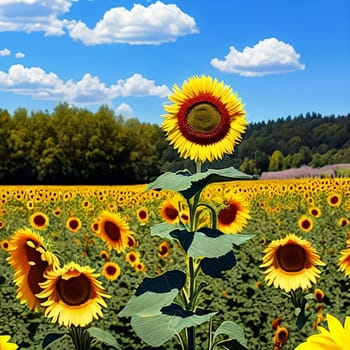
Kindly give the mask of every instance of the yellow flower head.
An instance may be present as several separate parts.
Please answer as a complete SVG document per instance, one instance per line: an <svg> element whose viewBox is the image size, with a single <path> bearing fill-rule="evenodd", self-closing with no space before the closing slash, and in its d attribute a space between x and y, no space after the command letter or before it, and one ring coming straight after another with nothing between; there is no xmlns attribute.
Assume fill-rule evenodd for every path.
<svg viewBox="0 0 350 350"><path fill-rule="evenodd" d="M307 341L299 345L295 350L348 350L350 342L350 316L347 316L345 319L344 327L338 319L331 315L327 313L326 317L328 325L328 330L323 327L318 326L320 333L311 336L307 338Z"/></svg>
<svg viewBox="0 0 350 350"><path fill-rule="evenodd" d="M237 95L237 93L233 93L231 87L209 76L192 76L182 84L182 89L175 84L173 90L173 94L169 96L169 100L174 103L171 105L164 105L164 109L168 113L163 116L162 128L166 133L169 141L179 153L181 157L201 162L210 161L222 158L224 154L233 154L235 144L241 140L241 134L246 130L247 122L243 105Z"/></svg>
<svg viewBox="0 0 350 350"><path fill-rule="evenodd" d="M18 347L18 345L14 343L9 343L9 341L11 337L8 335L0 335L0 350L16 350Z"/></svg>
<svg viewBox="0 0 350 350"><path fill-rule="evenodd" d="M106 261L108 262L105 262L102 268L102 275L107 279L111 281L113 281L117 279L120 276L121 272L120 266L116 263L110 261Z"/></svg>
<svg viewBox="0 0 350 350"><path fill-rule="evenodd" d="M94 273L94 270L88 266L81 266L73 262L70 262L62 268L47 272L45 275L46 281L41 284L42 292L37 295L38 297L48 299L41 305L45 307L45 316L52 319L52 322L68 327L72 325L84 327L89 324L93 320L103 316L101 311L102 307L108 307L104 299L110 297L106 293L100 281L96 280L99 274Z"/></svg>
<svg viewBox="0 0 350 350"><path fill-rule="evenodd" d="M283 239L277 240L273 240L264 251L263 263L259 267L267 268L265 271L265 279L268 285L272 285L276 288L281 288L287 291L294 290L301 288L303 289L310 288L312 283L316 283L320 275L320 270L315 266L320 265L326 265L321 261L317 252L308 241L300 238L293 234L289 234Z"/></svg>

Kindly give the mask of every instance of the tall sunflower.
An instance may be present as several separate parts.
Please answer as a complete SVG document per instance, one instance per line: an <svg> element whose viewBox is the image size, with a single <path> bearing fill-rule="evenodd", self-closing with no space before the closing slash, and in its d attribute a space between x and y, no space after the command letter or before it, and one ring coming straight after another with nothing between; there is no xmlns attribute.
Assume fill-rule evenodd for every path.
<svg viewBox="0 0 350 350"><path fill-rule="evenodd" d="M234 234L240 232L247 223L250 218L249 211L249 203L241 196L236 195L225 199L223 204L226 206L219 210L217 217L218 227L221 231L227 234Z"/></svg>
<svg viewBox="0 0 350 350"><path fill-rule="evenodd" d="M283 239L277 240L273 240L264 251L263 263L259 267L267 268L265 271L265 279L268 285L272 285L276 288L280 288L284 289L288 292L300 288L305 289L311 287L311 284L316 282L320 275L320 270L315 266L320 265L326 265L321 261L317 252L308 241L300 238L293 234L289 234Z"/></svg>
<svg viewBox="0 0 350 350"><path fill-rule="evenodd" d="M107 211L103 211L98 218L98 229L97 233L103 241L105 241L108 247L116 249L119 252L123 252L128 246L128 237L132 235L128 223L118 214Z"/></svg>
<svg viewBox="0 0 350 350"><path fill-rule="evenodd" d="M45 307L45 316L52 319L52 322L68 327L72 325L84 327L95 319L103 316L101 311L102 307L108 307L104 299L110 297L106 294L101 282L96 279L99 275L93 269L88 266L81 266L73 262L71 262L59 269L48 271L45 275L46 281L41 283L42 291L37 297L48 299L41 305Z"/></svg>
<svg viewBox="0 0 350 350"><path fill-rule="evenodd" d="M173 90L173 94L169 96L169 100L174 103L171 105L165 103L164 108L167 113L163 117L162 129L166 132L169 141L179 153L181 157L201 162L210 161L222 158L224 154L229 154L233 153L235 144L241 140L241 134L246 130L247 122L243 105L238 97L237 93L233 93L231 87L209 76L193 76L186 80L180 89L175 83Z"/></svg>
<svg viewBox="0 0 350 350"><path fill-rule="evenodd" d="M328 331L326 328L318 326L318 330L321 332L319 334L315 334L307 338L307 341L299 345L295 350L348 350L350 342L350 316L346 316L344 324L344 327L338 319L328 313L326 316L328 327Z"/></svg>
<svg viewBox="0 0 350 350"><path fill-rule="evenodd" d="M21 303L27 303L30 309L36 311L40 308L41 299L35 295L42 290L39 284L45 280L44 273L50 271L59 266L59 262L56 256L45 249L44 241L40 236L29 229L18 229L11 238L8 251L11 255L7 258L14 271L14 281L18 288L17 292L17 296L21 301Z"/></svg>

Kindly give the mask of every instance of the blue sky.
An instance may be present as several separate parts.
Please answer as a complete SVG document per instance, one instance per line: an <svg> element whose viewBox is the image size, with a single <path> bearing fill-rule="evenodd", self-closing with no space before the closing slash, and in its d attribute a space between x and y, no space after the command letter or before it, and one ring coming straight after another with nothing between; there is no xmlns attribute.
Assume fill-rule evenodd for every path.
<svg viewBox="0 0 350 350"><path fill-rule="evenodd" d="M350 112L350 0L208 0L138 1L102 0L0 0L0 108L12 112L20 106L30 111L45 110L51 112L58 103L65 101L73 105L95 111L103 104L126 117L134 117L143 122L162 123L163 106L174 84L181 86L183 81L194 75L209 75L231 86L245 105L249 123L314 112L324 115L344 115Z"/></svg>

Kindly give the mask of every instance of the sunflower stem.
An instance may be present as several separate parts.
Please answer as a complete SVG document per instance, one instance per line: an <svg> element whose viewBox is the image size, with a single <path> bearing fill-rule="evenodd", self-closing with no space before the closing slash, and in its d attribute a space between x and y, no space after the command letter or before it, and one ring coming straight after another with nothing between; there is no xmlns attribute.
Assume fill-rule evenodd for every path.
<svg viewBox="0 0 350 350"><path fill-rule="evenodd" d="M89 350L91 347L91 338L89 334L85 328L79 327L72 325L69 329L69 333L71 338L74 345L75 350Z"/></svg>

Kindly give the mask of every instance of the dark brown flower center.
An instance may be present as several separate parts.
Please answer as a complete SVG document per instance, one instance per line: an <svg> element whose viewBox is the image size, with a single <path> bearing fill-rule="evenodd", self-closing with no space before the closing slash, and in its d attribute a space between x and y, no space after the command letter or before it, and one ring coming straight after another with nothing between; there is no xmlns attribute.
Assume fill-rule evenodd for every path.
<svg viewBox="0 0 350 350"><path fill-rule="evenodd" d="M46 222L46 218L41 214L38 214L34 216L33 221L36 226L40 227L45 226Z"/></svg>
<svg viewBox="0 0 350 350"><path fill-rule="evenodd" d="M142 221L143 220L147 218L147 212L144 210L140 210L139 213L139 217Z"/></svg>
<svg viewBox="0 0 350 350"><path fill-rule="evenodd" d="M121 237L121 233L119 228L115 223L108 221L107 221L104 226L104 228L105 232L110 239L117 242L119 241Z"/></svg>
<svg viewBox="0 0 350 350"><path fill-rule="evenodd" d="M79 226L79 224L78 220L74 219L71 219L69 222L69 226L72 230L76 230Z"/></svg>
<svg viewBox="0 0 350 350"><path fill-rule="evenodd" d="M218 214L218 218L221 223L224 224L228 225L234 222L236 218L237 214L237 210L238 212L236 205L232 204L231 204L226 207L220 210Z"/></svg>
<svg viewBox="0 0 350 350"><path fill-rule="evenodd" d="M178 210L172 207L167 207L165 210L165 215L171 220L173 220L177 218L178 214Z"/></svg>
<svg viewBox="0 0 350 350"><path fill-rule="evenodd" d="M90 296L91 290L91 286L90 282L87 277L83 274L79 274L78 276L67 279L60 278L57 283L57 291L60 297L65 304L72 306L76 306L84 304L88 300Z"/></svg>
<svg viewBox="0 0 350 350"><path fill-rule="evenodd" d="M301 226L305 229L307 230L308 229L311 227L311 222L307 219L306 219L302 221L302 225Z"/></svg>
<svg viewBox="0 0 350 350"><path fill-rule="evenodd" d="M167 253L168 255L169 249L168 245L164 244L163 244L159 246L159 254L162 256L166 255Z"/></svg>
<svg viewBox="0 0 350 350"><path fill-rule="evenodd" d="M287 245L279 247L276 253L276 257L279 265L284 271L289 272L297 272L303 270L306 266L307 258L305 250L301 246L293 244L287 244Z"/></svg>

